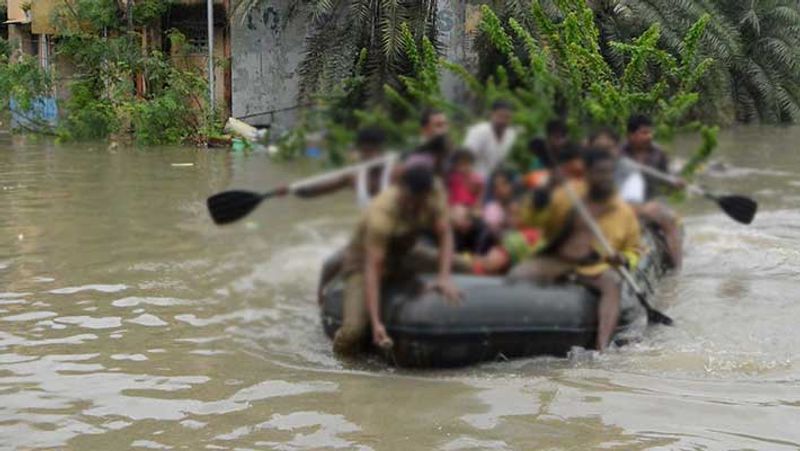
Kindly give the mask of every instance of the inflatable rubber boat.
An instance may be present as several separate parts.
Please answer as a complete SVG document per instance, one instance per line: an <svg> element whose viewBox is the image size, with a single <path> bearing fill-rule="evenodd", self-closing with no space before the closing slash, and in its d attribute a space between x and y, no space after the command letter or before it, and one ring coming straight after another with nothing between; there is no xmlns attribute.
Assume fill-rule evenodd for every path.
<svg viewBox="0 0 800 451"><path fill-rule="evenodd" d="M596 337L597 319L597 294L578 284L542 286L527 282L511 284L501 277L454 275L455 281L464 295L462 305L448 305L439 294L426 291L424 282L434 275L422 275L417 277L385 284L382 297L382 313L385 326L395 345L390 353L381 353L392 364L407 367L445 367L462 366L484 361L543 355L565 356L573 347L592 348ZM662 239L650 230L644 230L643 239L647 249L634 273L640 285L647 288L648 296L652 297L652 286L668 271L666 249ZM615 334L617 338L639 335L646 325L646 312L631 289L626 286L623 290L619 323ZM342 324L343 283L338 277L325 287L321 312L323 328L331 338Z"/></svg>

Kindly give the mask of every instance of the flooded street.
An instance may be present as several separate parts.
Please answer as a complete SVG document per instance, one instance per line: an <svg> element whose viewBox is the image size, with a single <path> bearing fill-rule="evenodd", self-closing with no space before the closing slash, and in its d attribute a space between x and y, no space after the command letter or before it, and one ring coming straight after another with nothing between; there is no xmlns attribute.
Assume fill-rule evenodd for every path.
<svg viewBox="0 0 800 451"><path fill-rule="evenodd" d="M594 358L581 352L568 359L530 359L445 371L399 371L374 361L346 365L336 360L320 327L314 289L321 260L345 242L356 211L350 193L315 201L270 199L243 222L219 229L209 220L203 200L210 194L231 187L263 190L306 173L308 168L278 166L261 154L246 155L186 148L108 149L103 145L69 146L3 135L0 143L0 448L92 449L283 449L318 448L367 449L584 449L595 447L622 449L797 449L800 445L800 201L800 128L742 128L722 133L716 159L726 164L700 179L707 186L754 196L762 208L751 227L731 222L710 203L696 198L684 204L687 254L683 274L663 281L657 304L678 323L676 328L652 328L642 342Z"/></svg>

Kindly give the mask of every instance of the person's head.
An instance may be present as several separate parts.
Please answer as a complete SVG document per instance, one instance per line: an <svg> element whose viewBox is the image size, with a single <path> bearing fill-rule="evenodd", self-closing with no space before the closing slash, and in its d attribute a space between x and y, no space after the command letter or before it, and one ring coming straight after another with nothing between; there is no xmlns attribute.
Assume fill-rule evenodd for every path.
<svg viewBox="0 0 800 451"><path fill-rule="evenodd" d="M368 160L376 157L382 153L386 137L384 132L382 129L375 127L370 127L359 130L356 139L356 145L359 155L362 160Z"/></svg>
<svg viewBox="0 0 800 451"><path fill-rule="evenodd" d="M447 136L443 134L439 135L436 135L427 140L416 149L416 152L428 155L433 159L436 172L442 172L447 164L447 159L450 152L450 142Z"/></svg>
<svg viewBox="0 0 800 451"><path fill-rule="evenodd" d="M545 140L541 138L533 138L528 145L528 150L531 155L536 158L540 166L545 167L551 167L552 165L548 153L547 148L547 144Z"/></svg>
<svg viewBox="0 0 800 451"><path fill-rule="evenodd" d="M592 133L589 139L588 146L591 148L596 148L603 149L609 152L614 156L619 156L620 147L619 149L620 137L613 129L606 127L599 129Z"/></svg>
<svg viewBox="0 0 800 451"><path fill-rule="evenodd" d="M629 146L635 150L644 150L651 147L653 139L653 123L647 116L641 115L634 115L629 118L627 126L627 137Z"/></svg>
<svg viewBox="0 0 800 451"><path fill-rule="evenodd" d="M574 143L568 142L562 149L557 158L558 167L564 175L570 178L582 178L585 173L581 147Z"/></svg>
<svg viewBox="0 0 800 451"><path fill-rule="evenodd" d="M467 174L472 172L475 160L475 156L469 151L465 149L460 149L454 153L451 160L450 170L457 173Z"/></svg>
<svg viewBox="0 0 800 451"><path fill-rule="evenodd" d="M449 130L449 122L445 113L440 110L430 108L423 110L421 115L420 126L421 124L420 133L425 141L434 137L447 134Z"/></svg>
<svg viewBox="0 0 800 451"><path fill-rule="evenodd" d="M501 133L511 125L513 114L513 105L507 101L501 100L497 100L491 105L490 121L495 131Z"/></svg>
<svg viewBox="0 0 800 451"><path fill-rule="evenodd" d="M583 158L586 169L586 177L589 187L589 195L591 199L600 201L608 199L616 190L614 177L615 167L615 159L609 152L603 149L595 148L590 148L584 153Z"/></svg>
<svg viewBox="0 0 800 451"><path fill-rule="evenodd" d="M491 181L492 198L502 203L508 202L514 198L514 174L509 170L501 169L496 171L492 174Z"/></svg>
<svg viewBox="0 0 800 451"><path fill-rule="evenodd" d="M428 165L420 164L415 164L405 168L402 174L400 181L401 194L400 198L401 206L404 210L412 212L421 208L432 194L434 187L434 172Z"/></svg>
<svg viewBox="0 0 800 451"><path fill-rule="evenodd" d="M561 151L564 146L568 143L568 130L566 125L562 120L557 119L549 121L546 125L546 143L548 147L552 152L557 153Z"/></svg>

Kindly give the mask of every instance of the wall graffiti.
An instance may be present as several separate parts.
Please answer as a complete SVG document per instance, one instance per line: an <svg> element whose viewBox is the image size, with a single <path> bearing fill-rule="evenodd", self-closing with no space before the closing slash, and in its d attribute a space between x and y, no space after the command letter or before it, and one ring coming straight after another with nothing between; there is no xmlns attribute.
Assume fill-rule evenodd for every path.
<svg viewBox="0 0 800 451"><path fill-rule="evenodd" d="M267 2L263 2L252 9L251 8L246 17L246 25L249 30L256 31L262 26L269 30L274 34L278 34L281 29L281 16L279 10Z"/></svg>

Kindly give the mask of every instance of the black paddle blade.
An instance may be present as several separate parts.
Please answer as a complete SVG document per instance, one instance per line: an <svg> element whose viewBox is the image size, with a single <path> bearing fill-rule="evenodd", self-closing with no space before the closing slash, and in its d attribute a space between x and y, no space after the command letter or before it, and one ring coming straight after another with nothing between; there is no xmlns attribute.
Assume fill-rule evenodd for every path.
<svg viewBox="0 0 800 451"><path fill-rule="evenodd" d="M672 318L661 312L652 307L644 293L635 293L642 306L645 308L647 316L648 324L660 324L668 326L673 326L674 322Z"/></svg>
<svg viewBox="0 0 800 451"><path fill-rule="evenodd" d="M673 327L674 323L673 319L659 311L652 308L647 309L648 323L655 324L660 324Z"/></svg>
<svg viewBox="0 0 800 451"><path fill-rule="evenodd" d="M207 205L211 216L216 224L221 225L237 221L247 215L257 207L263 200L265 196L261 194L247 191L233 190L215 194L207 199Z"/></svg>
<svg viewBox="0 0 800 451"><path fill-rule="evenodd" d="M726 195L716 198L716 200L721 209L733 219L744 224L750 224L753 220L758 208L758 204L753 199L738 195Z"/></svg>

